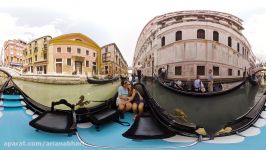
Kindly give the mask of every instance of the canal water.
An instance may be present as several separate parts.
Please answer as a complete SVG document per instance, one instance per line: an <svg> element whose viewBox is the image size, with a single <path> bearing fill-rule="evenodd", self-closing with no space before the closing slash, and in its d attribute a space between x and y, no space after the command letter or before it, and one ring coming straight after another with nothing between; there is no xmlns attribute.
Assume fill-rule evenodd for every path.
<svg viewBox="0 0 266 150"><path fill-rule="evenodd" d="M174 110L178 108L184 111L188 117L189 121L196 124L197 126L204 127L209 134L214 133L222 128L227 123L232 121L246 113L261 97L266 88L265 83L261 86L253 86L248 82L239 89L224 95L204 98L200 97L194 97L184 96L173 92L163 87L155 81L148 80L143 82L146 87L155 100L159 103L159 105L171 114L174 114ZM102 85L85 84L81 85L58 85L38 83L12 79L28 96L29 96L36 101L46 106L50 106L52 101L56 101L64 98L74 105L78 101L80 96L84 95L86 100L95 101L103 101L110 98L115 94L120 83L119 81L113 83ZM85 107L91 107L99 104L102 102L92 102Z"/></svg>
<svg viewBox="0 0 266 150"><path fill-rule="evenodd" d="M91 101L90 104L86 105L86 107L91 107L103 102L92 102L95 101L103 101L108 99L114 96L120 83L119 81L112 83L101 85L88 84L74 85L60 85L50 84L38 83L26 81L21 80L13 79L16 85L17 85L30 97L34 100L46 106L51 106L51 102L53 101L57 101L61 99L65 99L69 102L75 105L78 101L80 96L84 94L85 100ZM59 108L63 108L65 107L60 105Z"/></svg>
<svg viewBox="0 0 266 150"><path fill-rule="evenodd" d="M265 86L257 87L259 86L253 86L248 82L239 89L225 95L204 98L200 97L193 97L185 96L178 94L163 87L156 81L147 80L143 82L153 98L157 101L160 106L165 109L171 114L174 114L174 109L178 108L184 111L188 117L189 122L195 123L197 126L204 127L209 134L215 133L222 128L223 128L226 123L232 121L245 114L259 99L263 94Z"/></svg>

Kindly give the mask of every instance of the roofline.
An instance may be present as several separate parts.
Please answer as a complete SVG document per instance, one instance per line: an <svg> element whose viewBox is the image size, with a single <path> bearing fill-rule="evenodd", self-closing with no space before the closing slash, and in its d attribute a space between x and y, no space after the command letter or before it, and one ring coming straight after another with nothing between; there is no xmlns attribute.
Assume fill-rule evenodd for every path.
<svg viewBox="0 0 266 150"><path fill-rule="evenodd" d="M83 36L88 39L89 39L89 42L94 45L96 45L94 46L100 49L100 46L93 40L89 37L81 33L69 33L67 34L63 34L59 36L52 38L50 42L52 42L57 39L62 37L74 35L78 35Z"/></svg>
<svg viewBox="0 0 266 150"><path fill-rule="evenodd" d="M124 58L120 50L116 44L117 43L112 42L114 43L110 43L101 47L101 49L102 49L108 46L114 45L115 47L118 51L122 58L126 64L128 66L127 62Z"/></svg>
<svg viewBox="0 0 266 150"><path fill-rule="evenodd" d="M33 42L43 38L45 37L49 37L52 38L52 36L48 35L44 36L43 36L33 40L27 44L33 43Z"/></svg>
<svg viewBox="0 0 266 150"><path fill-rule="evenodd" d="M185 10L181 11L175 11L167 13L160 15L158 15L151 19L143 28L140 33L138 37L137 43L138 45L139 39L141 36L141 35L146 27L152 22L158 18L158 19L163 16L166 15L168 15L180 12L180 13L183 12L191 12L191 13L199 11L206 11L219 13L229 15L234 17L238 19L242 22L243 22L243 20L236 16L228 13L218 11L208 10ZM136 50L136 47L135 48Z"/></svg>

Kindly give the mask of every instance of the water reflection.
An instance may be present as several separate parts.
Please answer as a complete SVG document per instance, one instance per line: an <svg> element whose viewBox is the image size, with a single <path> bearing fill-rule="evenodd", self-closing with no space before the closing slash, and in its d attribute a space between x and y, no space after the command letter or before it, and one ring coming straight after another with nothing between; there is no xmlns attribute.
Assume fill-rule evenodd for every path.
<svg viewBox="0 0 266 150"><path fill-rule="evenodd" d="M81 95L84 95L86 101L87 100L91 100L102 101L111 98L117 91L117 89L120 83L116 82L108 84L100 85L87 84L77 85L61 85L47 84L31 82L19 80L12 80L29 96L36 101L42 104L47 106L51 106L51 101L56 101L60 99L65 99L69 102L73 104L77 103ZM94 106L99 104L99 102L92 102L85 107L89 107Z"/></svg>
<svg viewBox="0 0 266 150"><path fill-rule="evenodd" d="M155 81L150 81L148 80L143 82L147 88L150 93L159 104L161 106L169 112L169 113L174 114L174 109L178 108L182 110L187 114L188 120L196 124L196 125L204 127L209 133L214 133L218 130L224 127L225 123L229 122L234 120L240 116L246 113L259 99L262 96L264 87L255 87L249 84L248 82L239 89L225 95L213 97L208 97L204 98L200 97L190 97L181 95L169 90L164 88Z"/></svg>

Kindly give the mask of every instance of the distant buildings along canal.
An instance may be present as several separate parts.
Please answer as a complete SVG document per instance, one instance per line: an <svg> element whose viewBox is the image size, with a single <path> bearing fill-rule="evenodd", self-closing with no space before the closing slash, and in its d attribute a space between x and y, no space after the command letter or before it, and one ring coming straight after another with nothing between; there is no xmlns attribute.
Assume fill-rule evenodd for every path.
<svg viewBox="0 0 266 150"><path fill-rule="evenodd" d="M53 38L50 36L43 36L32 41L27 44L26 48L23 53L24 54L23 61L24 72L27 72L39 74L45 74L47 73L48 57L48 42Z"/></svg>
<svg viewBox="0 0 266 150"><path fill-rule="evenodd" d="M13 39L15 40L9 40L4 42L3 51L4 49L4 65L11 66L13 66L22 67L23 63L23 51L26 47L26 42L22 41L23 40L19 40Z"/></svg>
<svg viewBox="0 0 266 150"><path fill-rule="evenodd" d="M145 76L152 76L152 72L159 74L161 69L165 67L168 71L167 77L171 79L175 78L182 79L195 79L197 74L201 76L201 77L206 79L209 69L213 69L214 78L238 78L243 76L244 71L250 67L255 65L255 57L248 41L242 33L243 28L241 19L230 14L212 11L193 10L195 11L179 11L158 16L149 21L140 34L136 46L133 61L134 70L140 69Z"/></svg>
<svg viewBox="0 0 266 150"><path fill-rule="evenodd" d="M101 48L101 74L107 75L108 74L114 74L112 75L119 74L127 74L128 72L128 67L127 63L123 57L119 49L115 43L111 43L111 44L106 45Z"/></svg>
<svg viewBox="0 0 266 150"><path fill-rule="evenodd" d="M127 63L124 59L122 54L115 43L113 43L106 45L101 48L97 43L88 37L80 33L72 33L70 34L66 34L53 38L50 36L45 36L35 39L28 43L24 42L20 40L9 40L5 42L4 48L5 56L4 63L8 66L16 66L23 67L23 72L29 74L39 74L62 75L77 75L90 76L95 74L110 75L108 74L117 75L121 75L127 74Z"/></svg>

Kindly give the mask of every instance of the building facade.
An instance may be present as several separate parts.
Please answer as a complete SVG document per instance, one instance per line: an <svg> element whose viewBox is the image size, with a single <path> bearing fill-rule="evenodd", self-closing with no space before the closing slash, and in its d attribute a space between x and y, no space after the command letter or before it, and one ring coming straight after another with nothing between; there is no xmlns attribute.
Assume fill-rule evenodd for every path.
<svg viewBox="0 0 266 150"><path fill-rule="evenodd" d="M51 36L43 36L28 43L23 53L24 55L23 65L24 69L23 71L26 72L37 74L47 74L48 58L48 52L49 40L53 39L52 38Z"/></svg>
<svg viewBox="0 0 266 150"><path fill-rule="evenodd" d="M128 67L127 63L123 57L119 49L115 43L111 43L111 44L106 45L101 48L101 74L106 75L124 75L128 74Z"/></svg>
<svg viewBox="0 0 266 150"><path fill-rule="evenodd" d="M98 70L100 63L100 52L101 48L99 47L97 43L96 43L88 37L82 34L78 33L74 33L72 34L68 34L62 35L53 39L49 41L48 62L49 60L48 70L50 73L61 74L74 74L87 75L98 74Z"/></svg>
<svg viewBox="0 0 266 150"><path fill-rule="evenodd" d="M45 36L32 41L32 42L28 43L27 48L24 53L25 57L25 65L27 72L35 74L46 74L69 75L89 75L96 74L99 63L98 56L100 53L100 47L96 43L86 36L82 34L78 33L74 33L72 34L67 34L63 35L53 38L50 36Z"/></svg>
<svg viewBox="0 0 266 150"><path fill-rule="evenodd" d="M220 12L212 11L194 10L196 11L182 11L170 13L155 17L144 27L138 39L134 55L133 63L134 69L139 68L145 76L151 76L154 74L159 74L163 66L168 70L167 77L171 79L195 79L198 74L202 78L206 78L209 69L213 69L214 78L235 78L242 77L244 72L250 67L255 65L255 57L248 41L242 33L242 20L237 17L230 14Z"/></svg>
<svg viewBox="0 0 266 150"><path fill-rule="evenodd" d="M4 65L9 66L13 66L22 67L23 63L24 56L23 55L23 51L26 47L26 42L25 42L21 40L9 40L4 42L4 50L3 48L4 56Z"/></svg>

